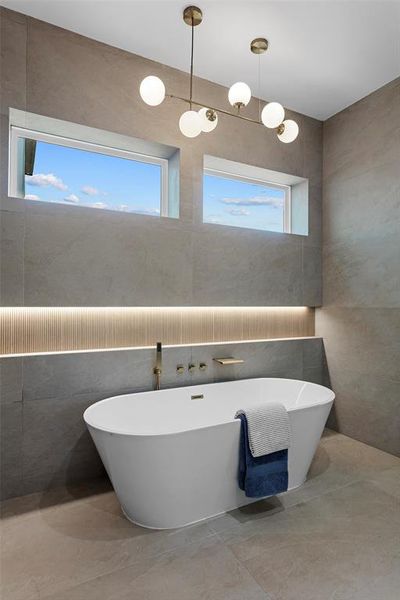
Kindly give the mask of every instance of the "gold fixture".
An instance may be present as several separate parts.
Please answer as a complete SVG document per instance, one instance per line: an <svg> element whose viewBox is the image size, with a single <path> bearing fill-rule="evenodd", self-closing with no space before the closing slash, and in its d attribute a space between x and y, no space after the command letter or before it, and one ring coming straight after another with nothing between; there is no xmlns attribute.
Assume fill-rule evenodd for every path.
<svg viewBox="0 0 400 600"><path fill-rule="evenodd" d="M154 375L156 380L155 384L155 388L156 390L160 390L161 383L162 365L162 344L161 342L157 342L156 347L156 365L153 370Z"/></svg>
<svg viewBox="0 0 400 600"><path fill-rule="evenodd" d="M243 359L238 359L231 357L228 357L224 358L214 358L213 360L218 363L222 365L232 365L245 363Z"/></svg>
<svg viewBox="0 0 400 600"><path fill-rule="evenodd" d="M183 374L184 372L184 366L182 365L177 365L176 370L177 374Z"/></svg>
<svg viewBox="0 0 400 600"><path fill-rule="evenodd" d="M193 374L192 373L196 370L196 365L193 363L189 363L188 368L189 373Z"/></svg>
<svg viewBox="0 0 400 600"><path fill-rule="evenodd" d="M215 110L213 109L207 109L206 113L205 114L206 118L210 121L213 122L217 119L217 115Z"/></svg>
<svg viewBox="0 0 400 600"><path fill-rule="evenodd" d="M236 112L211 106L206 102L201 102L193 98L194 43L194 29L203 22L203 14L199 7L191 5L186 7L183 11L183 20L191 29L190 73L189 80L189 97L183 97L166 92L165 86L161 79L152 75L145 77L140 85L140 94L144 102L150 106L156 106L162 103L166 97L184 102L190 106L181 116L179 120L179 128L183 135L190 138L197 137L202 132L207 133L213 131L218 125L218 113L267 127L275 130L279 140L285 143L290 143L297 138L299 130L297 123L289 119L285 120L285 112L283 106L276 102L269 102L260 110L258 119L252 118L242 114L242 109L247 106L251 99L251 90L245 82L236 82L229 89L228 98L229 102ZM260 37L252 40L250 44L250 51L259 57L267 51L269 43L266 38Z"/></svg>
<svg viewBox="0 0 400 600"><path fill-rule="evenodd" d="M191 400L193 400L204 399L204 395L202 394L197 394L195 395L191 395Z"/></svg>
<svg viewBox="0 0 400 600"><path fill-rule="evenodd" d="M282 122L277 128L277 134L280 135L285 131L285 126Z"/></svg>
<svg viewBox="0 0 400 600"><path fill-rule="evenodd" d="M189 26L197 26L202 23L203 15L201 9L195 6L189 6L184 9L183 14L183 19L185 23Z"/></svg>
<svg viewBox="0 0 400 600"><path fill-rule="evenodd" d="M203 362L202 361L199 365L199 370L205 372L207 368L207 364Z"/></svg>
<svg viewBox="0 0 400 600"><path fill-rule="evenodd" d="M269 43L267 39L263 38L256 38L251 42L250 46L251 52L258 55L262 54L266 52L269 46Z"/></svg>

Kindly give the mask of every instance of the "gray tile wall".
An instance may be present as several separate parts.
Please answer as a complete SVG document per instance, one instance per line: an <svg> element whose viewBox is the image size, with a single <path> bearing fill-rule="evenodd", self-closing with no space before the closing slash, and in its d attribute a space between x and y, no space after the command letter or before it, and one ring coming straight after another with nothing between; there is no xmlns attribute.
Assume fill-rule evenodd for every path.
<svg viewBox="0 0 400 600"><path fill-rule="evenodd" d="M16 13L0 8L2 73L0 168L0 212L1 226L0 299L3 306L232 305L318 305L321 301L321 255L322 123L287 110L299 122L301 134L294 144L280 144L273 132L221 115L217 131L190 141L179 133L178 120L183 108L180 103L167 100L158 108L147 107L138 94L140 80L149 73L161 76L169 90L179 95L187 94L187 74ZM181 160L179 221L22 201L7 196L7 135L9 106L15 108L179 147ZM1 371L3 496L18 495L56 485L98 476L103 470L82 423L82 412L89 404L104 396L134 389L148 389L151 384L151 351L135 351L4 360ZM309 237L202 225L202 164L204 153L310 178ZM320 341L297 341L243 346L228 351L248 356L245 366L216 372L210 367L203 380L273 374L317 380L321 377ZM175 350L166 352L166 384L188 384L186 377L174 381L175 363L212 357L213 347ZM195 93L212 104L227 108L227 88L196 78ZM258 102L253 99L248 113L257 115ZM317 352L304 351L309 358L303 358L303 349L318 345Z"/></svg>
<svg viewBox="0 0 400 600"><path fill-rule="evenodd" d="M221 115L217 131L189 141L177 129L183 104L168 99L158 108L149 107L142 102L138 92L141 79L150 73L161 76L170 92L185 94L188 86L187 74L5 9L1 9L2 47L2 153L1 210L2 234L1 305L19 306L211 305L318 305L321 301L321 199L322 125L319 121L288 111L299 122L301 134L292 145L282 144L272 131ZM180 220L175 220L107 212L7 198L7 119L9 106L107 130L163 143L180 148ZM202 167L204 153L310 178L310 233L309 237L269 232L261 232L202 223ZM195 94L227 109L227 88L196 78ZM254 98L248 114L257 114L258 103Z"/></svg>
<svg viewBox="0 0 400 600"><path fill-rule="evenodd" d="M152 389L155 350L141 350L40 356L15 359L0 359L1 393L1 488L3 497L12 497L63 485L67 485L104 476L103 468L82 419L83 411L95 401L118 394ZM323 363L323 346L321 338L310 338L302 340L265 342L170 348L164 349L162 387L174 387L229 380L267 376L301 379L325 383L325 375L321 367ZM242 365L223 367L214 362L213 357L222 355L235 356L246 360ZM187 371L187 365L192 361L197 365L203 360L209 365L205 373L198 370L192 375ZM184 374L178 375L175 368L179 363L186 366Z"/></svg>
<svg viewBox="0 0 400 600"><path fill-rule="evenodd" d="M317 310L316 321L317 333L324 338L331 383L337 395L331 424L345 434L394 454L400 455L400 170L400 78L324 122L323 273L323 308Z"/></svg>

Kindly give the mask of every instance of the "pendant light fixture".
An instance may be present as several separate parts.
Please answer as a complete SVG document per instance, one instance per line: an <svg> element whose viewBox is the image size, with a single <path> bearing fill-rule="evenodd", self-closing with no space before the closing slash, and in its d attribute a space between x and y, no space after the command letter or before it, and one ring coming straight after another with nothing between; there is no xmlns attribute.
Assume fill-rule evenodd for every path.
<svg viewBox="0 0 400 600"><path fill-rule="evenodd" d="M285 120L285 111L282 105L277 102L267 103L260 112L260 119L254 119L242 114L241 110L247 106L251 99L251 89L245 82L236 82L230 88L228 94L228 101L237 112L231 112L227 110L210 106L193 99L194 32L195 28L201 24L203 17L201 9L195 6L187 6L183 12L183 20L191 29L191 44L189 94L188 98L166 93L165 85L160 78L151 75L142 80L140 87L140 94L144 102L151 106L157 106L163 102L166 97L176 99L186 103L190 106L181 116L179 120L179 128L182 134L189 138L197 137L202 132L209 133L217 127L218 121L218 113L230 116L250 122L263 125L267 128L274 129L279 140L284 143L291 143L298 137L299 128L296 122L290 119ZM253 54L260 55L267 51L269 44L265 38L255 38L250 45L250 49Z"/></svg>

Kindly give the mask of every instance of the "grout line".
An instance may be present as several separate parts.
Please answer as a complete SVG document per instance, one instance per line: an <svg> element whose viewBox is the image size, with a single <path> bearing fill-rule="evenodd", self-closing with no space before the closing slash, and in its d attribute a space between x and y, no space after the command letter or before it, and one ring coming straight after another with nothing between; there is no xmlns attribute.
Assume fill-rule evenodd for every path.
<svg viewBox="0 0 400 600"><path fill-rule="evenodd" d="M62 594L79 588L81 586L86 584L119 572L134 567L141 559L128 563L121 567L117 566L115 568L84 580L77 584L71 587L61 588L60 589L44 595L39 591L39 599L42 600L51 600L54 595ZM217 537L214 533L206 534L202 539L182 544L170 549L162 551L146 558L146 560L151 561L162 558L162 557L177 551L185 549L196 544L200 544L205 541ZM133 580L134 581L145 575L155 567L158 566L152 562L144 571L139 573ZM180 528L182 529L172 530L175 532L180 532L186 528ZM154 530L159 533L164 530Z"/></svg>
<svg viewBox="0 0 400 600"><path fill-rule="evenodd" d="M224 547L229 553L236 563L246 571L251 579L265 596L265 600L274 600L275 597L268 592L266 592L258 582L254 576L249 570L245 562L247 561L243 561L237 557L229 546L227 545L218 532L216 532L216 537Z"/></svg>

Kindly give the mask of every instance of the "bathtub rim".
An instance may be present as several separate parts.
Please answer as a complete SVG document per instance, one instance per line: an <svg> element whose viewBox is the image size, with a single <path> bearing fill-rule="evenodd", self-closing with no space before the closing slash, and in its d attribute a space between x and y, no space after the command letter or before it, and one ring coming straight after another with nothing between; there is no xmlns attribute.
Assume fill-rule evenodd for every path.
<svg viewBox="0 0 400 600"><path fill-rule="evenodd" d="M113 435L143 438L167 437L185 434L195 431L200 431L210 429L219 426L230 426L236 422L238 427L241 421L233 416L231 420L210 425L206 425L193 428L176 431L157 433L141 433L113 430L90 422L88 418L88 414L93 411L95 407L101 404L110 402L116 399L139 394L143 395L156 394L168 391L177 390L188 390L202 386L216 386L231 383L247 381L261 381L266 380L295 382L320 388L330 392L330 398L317 402L310 403L288 409L288 413L310 409L329 404L333 404L335 397L335 393L329 388L323 385L296 379L265 377L259 377L255 378L248 378L237 380L230 380L222 382L216 382L177 387L167 388L160 390L152 390L133 392L111 396L95 402L86 409L83 414L83 419L87 427L106 433Z"/></svg>

